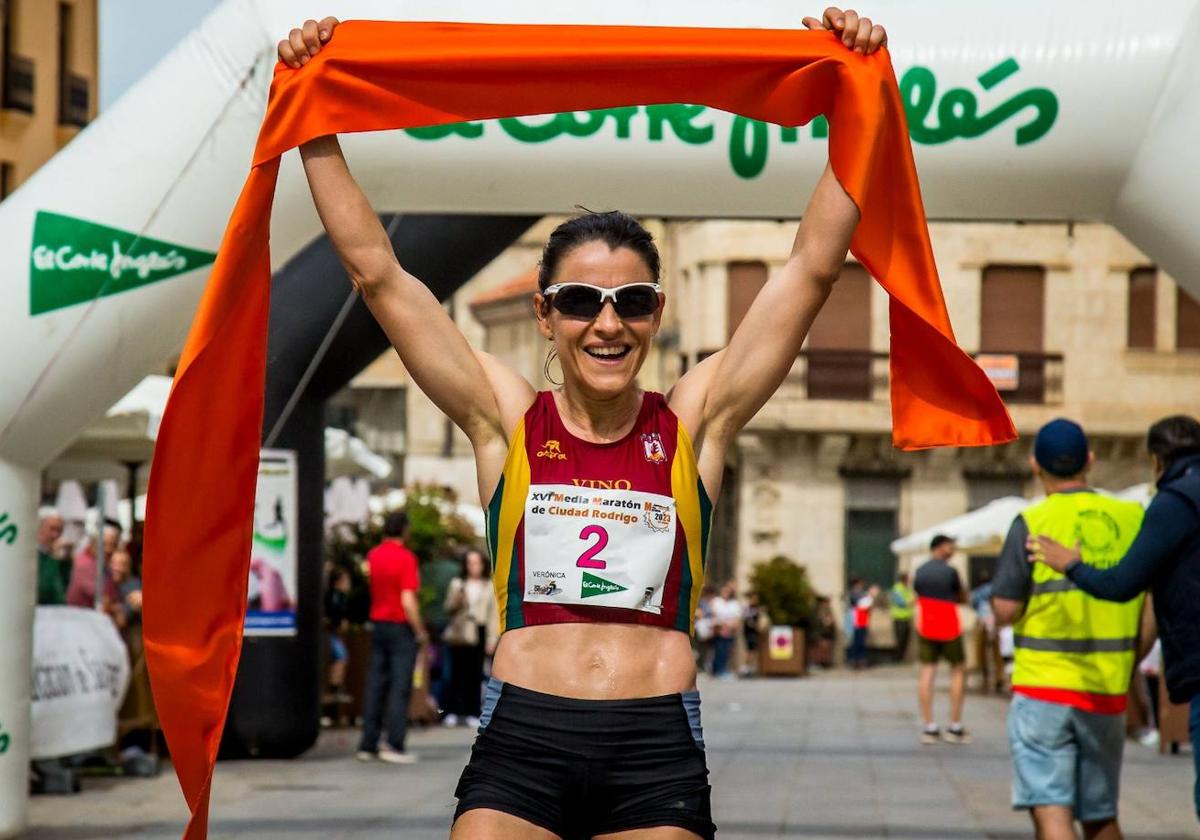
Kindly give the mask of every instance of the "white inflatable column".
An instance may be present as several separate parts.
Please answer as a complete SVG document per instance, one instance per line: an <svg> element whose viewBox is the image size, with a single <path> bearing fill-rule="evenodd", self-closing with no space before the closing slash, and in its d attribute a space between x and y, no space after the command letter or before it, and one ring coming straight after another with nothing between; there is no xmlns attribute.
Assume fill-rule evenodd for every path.
<svg viewBox="0 0 1200 840"><path fill-rule="evenodd" d="M33 622L36 587L36 514L39 484L37 471L0 460L0 639L18 641L0 645L0 806L0 838L14 837L24 828L27 818L31 715L30 709L32 657L30 631Z"/></svg>

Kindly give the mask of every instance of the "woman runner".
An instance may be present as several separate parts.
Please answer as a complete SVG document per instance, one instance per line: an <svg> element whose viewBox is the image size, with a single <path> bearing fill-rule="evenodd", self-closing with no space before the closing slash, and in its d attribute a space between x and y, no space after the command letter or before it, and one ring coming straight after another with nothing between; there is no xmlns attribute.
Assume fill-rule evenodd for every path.
<svg viewBox="0 0 1200 840"><path fill-rule="evenodd" d="M300 151L317 211L350 277L421 390L464 431L473 445L481 499L486 503L501 635L475 746L460 780L452 840L528 840L712 838L714 834L690 634L704 567L704 549L729 443L781 385L842 268L860 214L827 165L808 203L788 262L765 284L726 347L690 370L666 395L643 392L635 380L661 322L665 299L659 287L660 258L650 233L624 212L589 213L559 225L544 248L534 305L538 328L562 364L563 385L542 394L492 356L473 350L429 290L399 265L383 227L347 167L335 136L307 142ZM885 30L853 12L829 7L821 19L804 18L806 28L836 31L848 49L869 55L886 42ZM304 65L333 35L337 20L307 21L279 45L279 58L294 69Z"/></svg>

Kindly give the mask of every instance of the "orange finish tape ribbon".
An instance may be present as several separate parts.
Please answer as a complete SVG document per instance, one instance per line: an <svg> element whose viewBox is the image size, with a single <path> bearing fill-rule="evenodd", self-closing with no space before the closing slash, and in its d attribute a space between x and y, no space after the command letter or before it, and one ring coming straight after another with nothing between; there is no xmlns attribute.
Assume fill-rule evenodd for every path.
<svg viewBox="0 0 1200 840"><path fill-rule="evenodd" d="M794 127L824 113L829 122L829 155L835 174L862 213L850 250L890 294L893 441L899 448L988 445L1016 438L1011 419L988 378L955 343L937 275L901 102L887 50L858 56L828 32L740 29L365 22L344 22L321 52L298 71L278 64L251 171L234 210L184 349L157 442L145 525L144 634L156 704L191 816L184 838L206 837L211 780L241 648L263 404L270 278L269 221L281 154L318 136L640 104L694 103Z"/></svg>

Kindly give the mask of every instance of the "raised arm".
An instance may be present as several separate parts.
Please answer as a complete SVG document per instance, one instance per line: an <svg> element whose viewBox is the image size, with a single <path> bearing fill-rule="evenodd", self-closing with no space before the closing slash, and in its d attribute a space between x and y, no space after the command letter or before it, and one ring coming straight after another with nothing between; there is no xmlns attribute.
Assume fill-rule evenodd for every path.
<svg viewBox="0 0 1200 840"><path fill-rule="evenodd" d="M706 448L721 450L770 398L785 379L816 316L829 295L842 268L860 213L827 164L804 212L788 261L765 284L730 340L728 346L685 375L672 392L672 408L678 404L681 418L702 430ZM804 24L811 29L824 28L840 33L847 47L861 53L872 53L886 41L886 32L869 20L833 7L826 10L822 21L807 17Z"/></svg>
<svg viewBox="0 0 1200 840"><path fill-rule="evenodd" d="M504 434L497 400L481 362L461 332L428 288L400 266L390 241L374 210L350 173L336 137L329 136L305 144L300 150L315 205L326 231L353 284L388 337L416 384L475 443Z"/></svg>

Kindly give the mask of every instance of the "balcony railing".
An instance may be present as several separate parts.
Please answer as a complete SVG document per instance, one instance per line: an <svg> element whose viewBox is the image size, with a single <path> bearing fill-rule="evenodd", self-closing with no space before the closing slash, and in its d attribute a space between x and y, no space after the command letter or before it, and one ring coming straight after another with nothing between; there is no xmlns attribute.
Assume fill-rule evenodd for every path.
<svg viewBox="0 0 1200 840"><path fill-rule="evenodd" d="M889 358L887 353L859 350L806 350L801 351L789 375L785 386L795 396L811 400L873 401L887 399L889 384ZM973 355L994 383L1007 404L1038 404L1053 405L1062 403L1063 358L1062 354L987 352ZM697 354L697 361L701 361L713 352L703 351Z"/></svg>
<svg viewBox="0 0 1200 840"><path fill-rule="evenodd" d="M5 109L32 114L34 109L34 61L30 58L9 52L4 60L2 89L0 89L0 104Z"/></svg>
<svg viewBox="0 0 1200 840"><path fill-rule="evenodd" d="M59 125L82 127L86 126L89 121L90 89L88 79L73 73L63 72L60 83L59 112Z"/></svg>
<svg viewBox="0 0 1200 840"><path fill-rule="evenodd" d="M806 399L820 399L870 401L886 392L888 385L888 354L863 350L828 350L808 349L800 352L797 366L793 368L793 374L803 381Z"/></svg>
<svg viewBox="0 0 1200 840"><path fill-rule="evenodd" d="M976 360L988 375L1007 404L1057 404L1062 402L1063 355L1059 354L990 351L973 354Z"/></svg>

